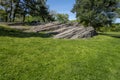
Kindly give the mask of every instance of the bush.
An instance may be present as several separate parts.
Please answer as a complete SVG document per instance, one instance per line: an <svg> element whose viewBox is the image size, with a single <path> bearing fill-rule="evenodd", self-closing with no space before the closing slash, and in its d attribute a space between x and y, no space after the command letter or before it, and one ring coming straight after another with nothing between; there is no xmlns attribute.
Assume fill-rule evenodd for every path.
<svg viewBox="0 0 120 80"><path fill-rule="evenodd" d="M120 30L120 24L114 24L111 26L104 26L97 29L97 31L104 32L112 32L110 31L119 32Z"/></svg>
<svg viewBox="0 0 120 80"><path fill-rule="evenodd" d="M69 21L68 17L69 19L69 15L67 14L57 14L56 16L56 20L60 22L61 23L65 23Z"/></svg>
<svg viewBox="0 0 120 80"><path fill-rule="evenodd" d="M119 32L120 30L120 24L114 24L112 30L113 31Z"/></svg>

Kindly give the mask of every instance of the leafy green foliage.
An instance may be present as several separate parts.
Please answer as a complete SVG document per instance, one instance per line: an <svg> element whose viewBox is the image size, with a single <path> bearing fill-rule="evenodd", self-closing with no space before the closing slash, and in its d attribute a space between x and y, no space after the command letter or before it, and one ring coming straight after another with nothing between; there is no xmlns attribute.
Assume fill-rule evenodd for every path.
<svg viewBox="0 0 120 80"><path fill-rule="evenodd" d="M120 32L120 24L114 24L111 26L104 26L96 29L99 31L102 32Z"/></svg>
<svg viewBox="0 0 120 80"><path fill-rule="evenodd" d="M34 17L30 15L29 15L27 16L26 17L26 22L38 21L42 21L41 17L38 16Z"/></svg>
<svg viewBox="0 0 120 80"><path fill-rule="evenodd" d="M7 16L4 10L0 9L0 21L5 21L6 16Z"/></svg>
<svg viewBox="0 0 120 80"><path fill-rule="evenodd" d="M120 32L120 24L114 24L112 30L113 31Z"/></svg>
<svg viewBox="0 0 120 80"><path fill-rule="evenodd" d="M97 27L106 26L104 25L108 26L106 25L111 25L114 17L116 17L118 1L120 0L98 0L100 1L96 0L76 0L76 2L72 11L73 12L77 13L76 14L76 16L80 23L83 23L84 25L88 25L92 26L96 28Z"/></svg>
<svg viewBox="0 0 120 80"><path fill-rule="evenodd" d="M0 8L5 11L6 15L7 15L6 19L6 23L8 21L12 22L13 20L13 22L17 19L15 18L19 18L20 15L23 19L22 21L24 22L26 18L27 15L31 15L33 17L39 17L41 21L47 22L54 21L54 18L50 15L49 10L48 4L47 6L46 3L47 0L1 0L0 6L1 6Z"/></svg>
<svg viewBox="0 0 120 80"><path fill-rule="evenodd" d="M65 23L69 21L68 17L69 19L69 15L67 14L57 14L56 16L56 20L62 23Z"/></svg>

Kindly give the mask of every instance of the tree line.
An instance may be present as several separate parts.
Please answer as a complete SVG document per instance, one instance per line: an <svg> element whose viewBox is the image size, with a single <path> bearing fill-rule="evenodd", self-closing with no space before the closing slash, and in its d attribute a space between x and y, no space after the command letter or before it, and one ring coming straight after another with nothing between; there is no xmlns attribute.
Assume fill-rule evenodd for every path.
<svg viewBox="0 0 120 80"><path fill-rule="evenodd" d="M72 8L72 12L76 13L76 17L79 23L81 23L88 26L99 27L107 25L109 26L113 23L114 19L118 18L119 17L120 7L119 9L120 5L120 0L76 0L76 2L73 9Z"/></svg>
<svg viewBox="0 0 120 80"><path fill-rule="evenodd" d="M60 14L52 12L49 10L49 6L46 4L47 0L0 0L0 19L2 19L2 21L11 22L13 22L17 20L18 19L22 19L23 23L28 17L36 18L41 21L44 22L48 22L57 20L58 21L63 22L67 22L69 17L68 14ZM72 12L76 14L77 21L81 24L83 24L87 26L99 27L107 25L108 26L112 25L114 19L118 18L120 14L120 0L75 0L75 3L73 7Z"/></svg>
<svg viewBox="0 0 120 80"><path fill-rule="evenodd" d="M10 22L14 22L16 18L21 19L21 17L23 22L24 22L26 18L26 16L28 16L39 17L41 21L42 20L44 22L49 21L53 21L54 19L52 15L50 14L48 5L46 4L47 0L0 0L0 15L1 19L2 19L7 22L9 21Z"/></svg>

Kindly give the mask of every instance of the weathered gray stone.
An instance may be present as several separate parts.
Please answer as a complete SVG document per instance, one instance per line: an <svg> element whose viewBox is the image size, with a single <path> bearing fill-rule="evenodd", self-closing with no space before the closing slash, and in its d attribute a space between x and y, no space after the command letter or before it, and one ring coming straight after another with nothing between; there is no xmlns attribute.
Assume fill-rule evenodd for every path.
<svg viewBox="0 0 120 80"><path fill-rule="evenodd" d="M72 23L62 24L58 22L53 22L51 23L43 24L35 26L31 26L31 28L24 31L27 32L45 32L47 34L52 34L53 36L53 38L66 39L72 39L85 38L89 38L95 36L97 34L94 28L89 26L90 27L85 27L81 25L80 25L77 23Z"/></svg>
<svg viewBox="0 0 120 80"><path fill-rule="evenodd" d="M87 38L92 37L96 35L96 32L93 27L73 27L73 28L66 30L54 36L54 38L65 39L72 39L83 38Z"/></svg>

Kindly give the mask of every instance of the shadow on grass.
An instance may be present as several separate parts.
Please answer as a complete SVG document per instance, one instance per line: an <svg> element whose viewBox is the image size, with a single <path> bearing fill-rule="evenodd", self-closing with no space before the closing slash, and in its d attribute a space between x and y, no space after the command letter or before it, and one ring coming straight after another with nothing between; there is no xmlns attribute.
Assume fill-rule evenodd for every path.
<svg viewBox="0 0 120 80"><path fill-rule="evenodd" d="M120 32L106 32L108 33L104 32L106 33L100 33L98 34L108 36L116 38L120 38Z"/></svg>
<svg viewBox="0 0 120 80"><path fill-rule="evenodd" d="M16 37L24 38L29 37L38 37L47 38L52 37L52 34L39 33L29 32L22 32L24 31L14 29L2 27L0 25L0 36L3 36Z"/></svg>

